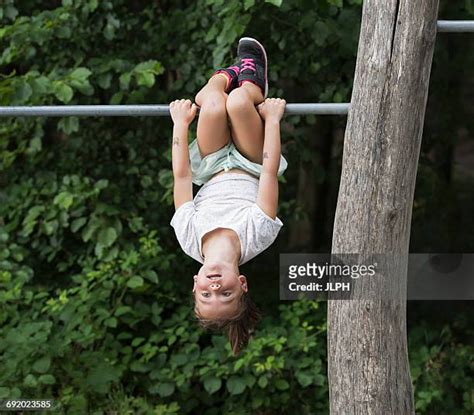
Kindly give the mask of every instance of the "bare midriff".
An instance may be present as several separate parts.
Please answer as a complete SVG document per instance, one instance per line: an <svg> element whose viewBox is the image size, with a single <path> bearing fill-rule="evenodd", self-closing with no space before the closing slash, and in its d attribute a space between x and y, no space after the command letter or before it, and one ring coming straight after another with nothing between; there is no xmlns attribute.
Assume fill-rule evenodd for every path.
<svg viewBox="0 0 474 415"><path fill-rule="evenodd" d="M227 173L237 173L249 175L253 177L256 177L245 171L241 169L236 168L232 168L227 171L223 170L215 174L213 177L219 175Z"/></svg>

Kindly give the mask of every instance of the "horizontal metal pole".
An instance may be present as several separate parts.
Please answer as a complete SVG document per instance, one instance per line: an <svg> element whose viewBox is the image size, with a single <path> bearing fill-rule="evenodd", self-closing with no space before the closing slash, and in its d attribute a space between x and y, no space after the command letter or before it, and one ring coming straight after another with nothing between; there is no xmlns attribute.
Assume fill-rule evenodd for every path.
<svg viewBox="0 0 474 415"><path fill-rule="evenodd" d="M72 106L24 106L0 107L0 117L24 117L47 116L52 117L75 116L170 116L169 105L76 105ZM297 103L295 104L287 104L285 110L285 114L292 115L318 114L329 115L336 115L347 114L350 104L346 103L341 104L325 103Z"/></svg>
<svg viewBox="0 0 474 415"><path fill-rule="evenodd" d="M342 115L347 114L349 109L350 105L349 103L294 103L292 104L287 104L285 108L285 114L292 115L305 115L309 114L330 115Z"/></svg>
<svg viewBox="0 0 474 415"><path fill-rule="evenodd" d="M474 20L465 20L467 21L459 20L438 20L437 24L437 28L438 32L474 32Z"/></svg>

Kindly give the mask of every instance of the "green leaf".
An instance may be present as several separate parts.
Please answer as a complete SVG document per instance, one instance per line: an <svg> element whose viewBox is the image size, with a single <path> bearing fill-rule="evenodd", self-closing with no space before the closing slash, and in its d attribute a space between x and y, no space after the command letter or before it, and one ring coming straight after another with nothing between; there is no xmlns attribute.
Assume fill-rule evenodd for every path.
<svg viewBox="0 0 474 415"><path fill-rule="evenodd" d="M39 373L45 373L49 370L51 363L51 359L49 356L45 356L33 362L33 370L34 370Z"/></svg>
<svg viewBox="0 0 474 415"><path fill-rule="evenodd" d="M174 384L170 383L160 383L158 386L157 391L161 398L162 397L167 397L173 394L175 388Z"/></svg>
<svg viewBox="0 0 474 415"><path fill-rule="evenodd" d="M249 373L245 373L244 376L243 374L244 380L248 388L252 388L254 385L256 381L256 380L255 376Z"/></svg>
<svg viewBox="0 0 474 415"><path fill-rule="evenodd" d="M297 371L295 375L297 377L296 378L302 387L306 387L310 385L312 382L312 376L309 374L305 372L301 371Z"/></svg>
<svg viewBox="0 0 474 415"><path fill-rule="evenodd" d="M119 252L119 251L116 245L114 247L110 249L108 253L101 259L105 262L111 261L116 258Z"/></svg>
<svg viewBox="0 0 474 415"><path fill-rule="evenodd" d="M114 243L117 238L117 233L115 229L116 228L109 227L101 230L98 235L98 242L105 247L109 247L110 246Z"/></svg>
<svg viewBox="0 0 474 415"><path fill-rule="evenodd" d="M32 86L35 94L42 95L40 94L45 94L49 92L51 88L51 83L49 79L45 76L39 76L39 77L33 80L32 82Z"/></svg>
<svg viewBox="0 0 474 415"><path fill-rule="evenodd" d="M115 312L115 316L119 316L127 313L133 310L132 309L130 306L120 306L120 308L119 306Z"/></svg>
<svg viewBox="0 0 474 415"><path fill-rule="evenodd" d="M265 0L266 3L270 3L278 7L280 7L282 3L282 0Z"/></svg>
<svg viewBox="0 0 474 415"><path fill-rule="evenodd" d="M128 280L127 285L129 287L133 289L134 288L140 287L143 285L144 281L142 277L138 276L134 276Z"/></svg>
<svg viewBox="0 0 474 415"><path fill-rule="evenodd" d="M67 210L72 204L74 199L73 195L68 192L61 192L54 198L53 203L53 204L58 205L63 208Z"/></svg>
<svg viewBox="0 0 474 415"><path fill-rule="evenodd" d="M147 71L151 71L156 74L158 74L162 73L163 69L161 65L158 61L154 60L147 60L149 61L142 62L137 65L134 69L134 71L139 72Z"/></svg>
<svg viewBox="0 0 474 415"><path fill-rule="evenodd" d="M275 387L280 390L285 390L289 388L289 384L286 380L282 379L279 379L275 381Z"/></svg>
<svg viewBox="0 0 474 415"><path fill-rule="evenodd" d="M157 282L158 284L158 277L156 273L152 270L148 270L144 275L147 279L156 284Z"/></svg>
<svg viewBox="0 0 474 415"><path fill-rule="evenodd" d="M141 337L137 337L139 338L135 338L132 342L132 344L131 342L132 347L136 347L140 345L145 339L146 338Z"/></svg>
<svg viewBox="0 0 474 415"><path fill-rule="evenodd" d="M70 134L79 130L79 121L78 117L73 116L70 116L66 117L62 117L58 124L58 128L66 133L66 134Z"/></svg>
<svg viewBox="0 0 474 415"><path fill-rule="evenodd" d="M181 366L187 363L188 359L187 355L183 354L174 354L176 355L172 355L170 359L170 363L177 366Z"/></svg>
<svg viewBox="0 0 474 415"><path fill-rule="evenodd" d="M99 226L99 222L96 220L91 219L88 223L86 227L84 227L81 233L82 240L87 243L92 237L92 236Z"/></svg>
<svg viewBox="0 0 474 415"><path fill-rule="evenodd" d="M94 94L94 89L88 81L84 82L86 83L82 83L79 81L71 81L71 85L84 95L90 96Z"/></svg>
<svg viewBox="0 0 474 415"><path fill-rule="evenodd" d="M71 230L74 234L75 233L87 222L87 218L83 217L73 220L71 226Z"/></svg>
<svg viewBox="0 0 474 415"><path fill-rule="evenodd" d="M141 86L145 86L149 88L153 86L155 82L155 76L153 73L147 72L140 72L135 75L137 80L137 84Z"/></svg>
<svg viewBox="0 0 474 415"><path fill-rule="evenodd" d="M131 78L131 73L129 72L125 73L124 73L119 77L120 87L123 90L128 90Z"/></svg>
<svg viewBox="0 0 474 415"><path fill-rule="evenodd" d="M18 14L18 12L16 8L11 5L7 5L5 8L5 16L11 20L14 20Z"/></svg>
<svg viewBox="0 0 474 415"><path fill-rule="evenodd" d="M227 381L227 385L226 383L227 388L231 395L236 395L240 394L245 390L246 386L245 380L240 377L235 376L231 376Z"/></svg>
<svg viewBox="0 0 474 415"><path fill-rule="evenodd" d="M74 93L71 87L62 82L60 82L55 85L54 89L54 93L57 98L64 103L68 103L72 98L74 94Z"/></svg>
<svg viewBox="0 0 474 415"><path fill-rule="evenodd" d="M247 10L254 6L255 2L255 0L244 0L244 10Z"/></svg>
<svg viewBox="0 0 474 415"><path fill-rule="evenodd" d="M210 394L212 394L219 390L221 387L222 383L221 379L214 376L211 376L204 379L204 387L206 391Z"/></svg>
<svg viewBox="0 0 474 415"><path fill-rule="evenodd" d="M40 383L44 384L48 384L50 385L55 384L56 380L55 380L54 376L53 376L49 374L44 374L46 375L41 375L38 380L39 380Z"/></svg>
<svg viewBox="0 0 474 415"><path fill-rule="evenodd" d="M31 87L28 82L22 82L15 91L14 98L13 96L13 101L16 103L22 103L27 101L31 96L33 92L32 88Z"/></svg>
<svg viewBox="0 0 474 415"><path fill-rule="evenodd" d="M37 380L35 376L31 374L28 374L25 378L23 384L28 387L33 388L38 386L38 384Z"/></svg>
<svg viewBox="0 0 474 415"><path fill-rule="evenodd" d="M326 379L322 374L317 374L315 375L314 376L314 380L315 384L319 385L323 385L325 383Z"/></svg>
<svg viewBox="0 0 474 415"><path fill-rule="evenodd" d="M36 218L45 210L45 206L40 205L30 208L27 215L23 221L23 224L28 224L34 222L35 222Z"/></svg>
<svg viewBox="0 0 474 415"><path fill-rule="evenodd" d="M260 377L258 381L258 385L263 389L268 385L268 381L267 377L263 376L261 377Z"/></svg>
<svg viewBox="0 0 474 415"><path fill-rule="evenodd" d="M142 187L146 188L150 187L153 183L153 181L151 177L147 175L146 175L142 177L140 182L142 186Z"/></svg>
<svg viewBox="0 0 474 415"><path fill-rule="evenodd" d="M241 359L237 360L234 366L234 372L240 371L238 370L244 365L245 361L244 359Z"/></svg>
<svg viewBox="0 0 474 415"><path fill-rule="evenodd" d="M104 323L106 326L114 328L117 327L117 319L114 317L110 317L104 321Z"/></svg>
<svg viewBox="0 0 474 415"><path fill-rule="evenodd" d="M30 145L27 151L29 155L30 154L34 154L37 153L42 150L42 141L40 137L35 137L30 141Z"/></svg>
<svg viewBox="0 0 474 415"><path fill-rule="evenodd" d="M97 258L102 259L104 246L100 243L97 243L95 246L94 252L97 257Z"/></svg>
<svg viewBox="0 0 474 415"><path fill-rule="evenodd" d="M107 179L102 179L95 183L94 188L101 190L102 189L106 188L108 186L109 182Z"/></svg>
<svg viewBox="0 0 474 415"><path fill-rule="evenodd" d="M110 102L111 105L116 105L120 104L122 100L124 95L122 91L120 91L116 93L111 97Z"/></svg>
<svg viewBox="0 0 474 415"><path fill-rule="evenodd" d="M110 73L106 73L101 75L97 78L97 82L100 87L104 89L106 89L110 88L112 79L112 74Z"/></svg>
<svg viewBox="0 0 474 415"><path fill-rule="evenodd" d="M69 76L72 78L83 81L87 80L89 76L90 76L92 72L88 69L84 67L78 67L80 68L76 68Z"/></svg>
<svg viewBox="0 0 474 415"><path fill-rule="evenodd" d="M90 11L92 12L96 10L98 6L98 0L89 0L88 5Z"/></svg>

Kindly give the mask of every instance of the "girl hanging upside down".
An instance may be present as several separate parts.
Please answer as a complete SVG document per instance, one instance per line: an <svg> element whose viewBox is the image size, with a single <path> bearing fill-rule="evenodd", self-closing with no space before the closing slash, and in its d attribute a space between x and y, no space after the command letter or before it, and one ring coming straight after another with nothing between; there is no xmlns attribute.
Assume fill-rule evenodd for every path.
<svg viewBox="0 0 474 415"><path fill-rule="evenodd" d="M280 122L287 102L279 98L268 98L267 55L262 45L255 39L245 37L239 40L237 53L238 59L231 67L218 69L194 98L197 105L183 99L174 101L169 105L173 123L172 163L174 179L174 202L176 210L170 223L184 252L203 264L194 278L193 292L195 303L195 314L202 327L224 329L228 335L233 353L237 354L248 342L260 315L248 293L249 288L246 277L239 272L239 267L269 247L275 240L283 224L277 216L278 198L278 177L287 169L287 160L281 155L280 138ZM200 106L196 138L188 147L188 128ZM193 199L192 183L202 186Z"/></svg>

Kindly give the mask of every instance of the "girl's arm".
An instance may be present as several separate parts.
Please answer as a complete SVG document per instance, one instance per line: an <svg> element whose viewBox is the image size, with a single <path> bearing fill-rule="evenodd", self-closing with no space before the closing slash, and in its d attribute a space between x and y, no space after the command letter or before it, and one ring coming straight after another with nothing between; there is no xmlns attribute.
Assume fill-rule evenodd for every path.
<svg viewBox="0 0 474 415"><path fill-rule="evenodd" d="M193 199L192 186L192 176L189 159L188 140L188 128L195 116L197 108L195 104L191 105L191 101L182 99L174 101L170 104L170 111L174 124L173 131L172 154L172 166L174 181L173 193L175 209L177 209L184 203Z"/></svg>
<svg viewBox="0 0 474 415"><path fill-rule="evenodd" d="M286 101L282 99L269 98L257 107L261 116L265 121L265 125L263 155L262 170L260 177L257 199L256 203L265 213L273 219L276 219L278 204L278 182L277 175L279 167L281 154L280 131L280 121L286 105Z"/></svg>

